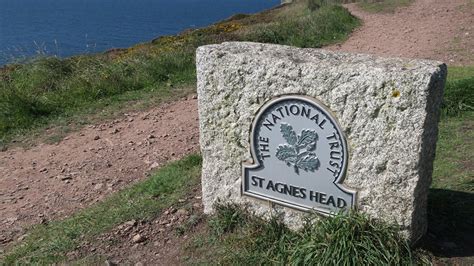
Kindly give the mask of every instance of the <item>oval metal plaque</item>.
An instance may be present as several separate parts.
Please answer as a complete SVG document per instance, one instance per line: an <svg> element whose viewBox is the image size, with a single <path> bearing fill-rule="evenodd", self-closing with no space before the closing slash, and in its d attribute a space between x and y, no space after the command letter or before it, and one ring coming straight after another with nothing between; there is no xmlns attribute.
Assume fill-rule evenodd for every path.
<svg viewBox="0 0 474 266"><path fill-rule="evenodd" d="M253 163L243 162L243 171L242 191L244 195L260 198L305 211L313 210L323 214L331 214L347 210L355 205L356 191L343 187L342 183L344 178L348 160L347 144L343 132L340 128L334 116L317 100L307 97L295 95L288 95L273 99L264 104L255 117L250 134L251 154L253 158Z"/></svg>

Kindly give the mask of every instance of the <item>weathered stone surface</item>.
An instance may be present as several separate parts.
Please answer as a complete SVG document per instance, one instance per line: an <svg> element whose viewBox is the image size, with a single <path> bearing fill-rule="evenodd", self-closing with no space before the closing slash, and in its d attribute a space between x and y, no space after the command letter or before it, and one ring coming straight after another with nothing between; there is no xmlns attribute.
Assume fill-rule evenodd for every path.
<svg viewBox="0 0 474 266"><path fill-rule="evenodd" d="M369 55L338 53L317 49L301 49L285 46L251 43L225 43L200 47L197 51L198 92L200 125L200 142L203 158L202 187L205 212L212 213L214 203L219 200L248 204L257 214L267 216L276 210L282 212L284 220L292 227L299 227L304 213L241 195L242 161L251 160L249 138L251 123L261 105L276 96L287 94L301 94L313 97L321 101L334 113L346 135L349 151L349 163L344 185L358 191L357 208L371 216L398 223L406 236L413 242L420 238L426 230L426 208L428 189L430 185L436 144L440 105L446 76L446 66L439 62L393 58L383 58Z"/></svg>

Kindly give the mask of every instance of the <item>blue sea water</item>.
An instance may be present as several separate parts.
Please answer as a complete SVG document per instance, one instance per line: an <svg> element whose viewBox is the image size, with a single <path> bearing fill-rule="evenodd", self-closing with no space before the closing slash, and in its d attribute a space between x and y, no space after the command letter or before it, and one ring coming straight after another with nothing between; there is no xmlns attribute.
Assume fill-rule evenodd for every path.
<svg viewBox="0 0 474 266"><path fill-rule="evenodd" d="M0 65L15 61L41 53L65 57L77 54L101 52L113 48L120 48L127 47L140 42L145 42L159 36L175 34L186 29L205 26L226 18L237 13L255 13L279 4L280 0L0 0Z"/></svg>

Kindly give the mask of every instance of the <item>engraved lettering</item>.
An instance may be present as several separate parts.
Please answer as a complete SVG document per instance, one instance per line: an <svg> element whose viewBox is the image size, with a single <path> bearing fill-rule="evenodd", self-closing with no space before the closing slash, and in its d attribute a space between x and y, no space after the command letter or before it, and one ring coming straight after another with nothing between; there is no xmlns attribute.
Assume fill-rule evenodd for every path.
<svg viewBox="0 0 474 266"><path fill-rule="evenodd" d="M326 194L324 193L319 193L319 203L327 205L326 200Z"/></svg>
<svg viewBox="0 0 474 266"><path fill-rule="evenodd" d="M328 140L335 139L337 138L335 131L333 134L327 137Z"/></svg>
<svg viewBox="0 0 474 266"><path fill-rule="evenodd" d="M314 191L310 191L309 196L311 201L314 201L318 202L319 193Z"/></svg>
<svg viewBox="0 0 474 266"><path fill-rule="evenodd" d="M306 189L304 188L300 188L301 196L302 199L306 199L307 195L306 194Z"/></svg>
<svg viewBox="0 0 474 266"><path fill-rule="evenodd" d="M278 116L274 114L272 114L273 122L273 123L277 123L275 122L282 119Z"/></svg>
<svg viewBox="0 0 474 266"><path fill-rule="evenodd" d="M337 177L339 172L336 170L335 169L333 170L329 168L326 169L329 170L332 174L333 172L333 176L336 177Z"/></svg>
<svg viewBox="0 0 474 266"><path fill-rule="evenodd" d="M326 204L329 205L331 205L335 207L336 206L335 201L333 196L329 196Z"/></svg>
<svg viewBox="0 0 474 266"><path fill-rule="evenodd" d="M261 188L262 188L263 184L263 181L266 179L255 176L252 176L252 186L257 186Z"/></svg>
<svg viewBox="0 0 474 266"><path fill-rule="evenodd" d="M343 209L341 208L345 208L347 206L347 202L343 199L342 198L338 198L337 201L337 207Z"/></svg>
<svg viewBox="0 0 474 266"><path fill-rule="evenodd" d="M331 151L330 154L330 158L333 159L340 159L340 156L336 156L336 155L340 155L342 153L338 151Z"/></svg>
<svg viewBox="0 0 474 266"><path fill-rule="evenodd" d="M317 125L319 121L319 114L315 114L313 117L312 116L310 120L312 121L316 121L315 122Z"/></svg>
<svg viewBox="0 0 474 266"><path fill-rule="evenodd" d="M317 125L322 129L324 129L323 126L326 122L328 120L325 119L321 121L322 122Z"/></svg>
<svg viewBox="0 0 474 266"><path fill-rule="evenodd" d="M263 126L264 126L269 130L271 131L272 130L271 126L272 127L275 125L272 123L267 119L263 122Z"/></svg>
<svg viewBox="0 0 474 266"><path fill-rule="evenodd" d="M260 151L263 152L269 152L269 144L265 144L261 143L260 145L259 143L260 149Z"/></svg>
<svg viewBox="0 0 474 266"><path fill-rule="evenodd" d="M283 112L282 111L283 107L280 107L275 110L279 111L280 114L283 119L285 116Z"/></svg>
<svg viewBox="0 0 474 266"><path fill-rule="evenodd" d="M304 107L306 106L302 106L301 113L302 116L305 117L309 118L309 117L311 113L311 109L309 108Z"/></svg>
<svg viewBox="0 0 474 266"><path fill-rule="evenodd" d="M270 152L269 147L269 138L261 137L259 137L259 149L261 156L262 160L266 159L264 158L268 158L271 156L269 152Z"/></svg>
<svg viewBox="0 0 474 266"><path fill-rule="evenodd" d="M266 187L267 190L271 189L271 190L275 191L275 188L273 183L270 179Z"/></svg>
<svg viewBox="0 0 474 266"><path fill-rule="evenodd" d="M339 143L337 142L331 142L330 144L329 142L330 148L331 150L335 148L338 148L339 147Z"/></svg>
<svg viewBox="0 0 474 266"><path fill-rule="evenodd" d="M338 163L331 160L329 163L331 167L332 166L338 168L340 168L340 165Z"/></svg>
<svg viewBox="0 0 474 266"><path fill-rule="evenodd" d="M291 105L290 108L291 115L292 114L296 116L299 115L300 111L300 110L299 106L295 105Z"/></svg>

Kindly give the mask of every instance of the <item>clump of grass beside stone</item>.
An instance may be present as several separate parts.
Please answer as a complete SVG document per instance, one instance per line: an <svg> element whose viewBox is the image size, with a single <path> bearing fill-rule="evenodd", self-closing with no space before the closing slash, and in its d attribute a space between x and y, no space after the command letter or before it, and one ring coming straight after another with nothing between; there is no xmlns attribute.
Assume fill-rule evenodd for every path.
<svg viewBox="0 0 474 266"><path fill-rule="evenodd" d="M305 265L317 263L321 265L408 265L420 261L420 257L413 255L410 247L405 239L399 235L399 231L396 225L390 225L357 212L338 215L332 218L317 219L313 216L309 217L303 228L297 231L292 231L282 223L277 214L268 221L254 216L251 212L237 205L230 204L216 205L216 214L210 218L209 223L211 234L203 239L197 239L188 249L197 256L190 255L190 259L205 263L211 261L226 265L227 264L257 265L266 264L297 265Z"/></svg>

